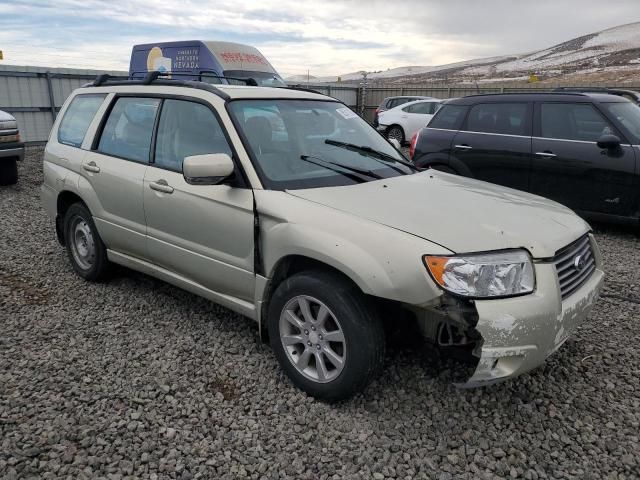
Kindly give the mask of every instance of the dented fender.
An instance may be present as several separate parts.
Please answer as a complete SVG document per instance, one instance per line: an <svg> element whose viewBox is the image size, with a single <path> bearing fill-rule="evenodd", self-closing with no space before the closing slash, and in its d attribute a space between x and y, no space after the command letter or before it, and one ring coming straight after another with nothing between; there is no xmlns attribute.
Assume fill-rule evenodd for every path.
<svg viewBox="0 0 640 480"><path fill-rule="evenodd" d="M300 255L322 262L342 272L356 283L362 291L368 294L413 305L424 305L441 296L442 292L431 279L422 262L422 256L426 254L448 255L452 253L448 249L413 235L307 200L280 191L255 190L256 206L260 220L260 251L266 275L270 279L279 261L288 256Z"/></svg>

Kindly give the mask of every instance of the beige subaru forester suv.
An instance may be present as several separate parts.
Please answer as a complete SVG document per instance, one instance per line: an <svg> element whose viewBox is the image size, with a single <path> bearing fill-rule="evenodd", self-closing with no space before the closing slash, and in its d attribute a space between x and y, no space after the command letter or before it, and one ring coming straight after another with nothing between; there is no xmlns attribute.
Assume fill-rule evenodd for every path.
<svg viewBox="0 0 640 480"><path fill-rule="evenodd" d="M75 271L89 281L103 280L113 263L144 272L220 304L255 320L268 337L277 359L294 384L314 396L328 400L344 399L364 388L380 370L385 352L385 333L407 318L419 326L429 346L461 348L476 358L476 369L463 386L481 386L512 378L537 366L556 351L589 313L603 284L601 257L588 225L570 210L546 199L494 185L433 170L418 171L388 142L346 106L333 98L297 89L223 85L153 78L142 81L105 81L101 79L74 92L66 102L52 130L44 155L43 201Z"/></svg>

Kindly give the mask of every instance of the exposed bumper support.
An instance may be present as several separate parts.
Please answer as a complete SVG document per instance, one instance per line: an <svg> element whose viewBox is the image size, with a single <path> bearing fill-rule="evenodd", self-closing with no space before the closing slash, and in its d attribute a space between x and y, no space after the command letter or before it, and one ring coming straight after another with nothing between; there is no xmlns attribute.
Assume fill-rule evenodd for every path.
<svg viewBox="0 0 640 480"><path fill-rule="evenodd" d="M509 299L477 301L478 323L475 328L482 335L482 340L476 347L474 354L479 357L479 362L473 375L463 384L457 386L472 387L490 385L520 375L542 364L546 358L560 348L569 336L589 314L602 288L604 275L599 265L586 283L578 290L563 301L560 299L559 288L554 266L550 264L536 264L537 290L531 295Z"/></svg>

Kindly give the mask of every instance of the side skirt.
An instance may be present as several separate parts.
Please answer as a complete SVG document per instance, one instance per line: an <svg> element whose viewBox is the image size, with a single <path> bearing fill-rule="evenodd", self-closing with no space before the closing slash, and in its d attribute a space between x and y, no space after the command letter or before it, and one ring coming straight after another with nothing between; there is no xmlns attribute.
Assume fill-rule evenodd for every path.
<svg viewBox="0 0 640 480"><path fill-rule="evenodd" d="M259 321L258 311L254 304L235 297L216 292L173 272L167 270L151 263L111 250L107 250L108 259L112 262L152 276L230 309L237 313L250 318L256 321Z"/></svg>

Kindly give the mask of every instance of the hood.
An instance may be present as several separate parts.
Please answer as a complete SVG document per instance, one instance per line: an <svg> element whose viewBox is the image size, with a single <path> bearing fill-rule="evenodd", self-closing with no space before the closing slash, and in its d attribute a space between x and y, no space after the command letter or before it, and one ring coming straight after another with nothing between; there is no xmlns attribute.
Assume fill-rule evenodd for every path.
<svg viewBox="0 0 640 480"><path fill-rule="evenodd" d="M432 170L424 172L349 186L334 187L287 191L292 195L364 218L420 237L440 245L456 253L468 253L513 248L526 248L534 258L550 258L557 251L590 230L588 224L566 207L538 196L480 181Z"/></svg>

